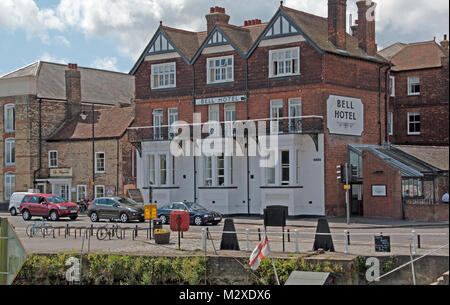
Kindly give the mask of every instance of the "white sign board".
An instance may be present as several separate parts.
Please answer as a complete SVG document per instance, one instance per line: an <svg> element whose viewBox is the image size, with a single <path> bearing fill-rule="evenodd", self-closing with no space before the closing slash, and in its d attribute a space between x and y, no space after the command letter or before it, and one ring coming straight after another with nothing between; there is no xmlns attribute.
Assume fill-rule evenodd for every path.
<svg viewBox="0 0 450 305"><path fill-rule="evenodd" d="M238 96L232 96L220 97L208 98L200 99L196 99L196 106L203 105L221 104L232 103L245 102L247 97L245 96L247 95L240 95Z"/></svg>
<svg viewBox="0 0 450 305"><path fill-rule="evenodd" d="M327 102L327 126L330 134L334 134L356 136L362 136L364 129L364 106L361 99L330 95Z"/></svg>
<svg viewBox="0 0 450 305"><path fill-rule="evenodd" d="M372 188L372 196L375 197L386 197L387 195L387 186L385 185L373 185Z"/></svg>

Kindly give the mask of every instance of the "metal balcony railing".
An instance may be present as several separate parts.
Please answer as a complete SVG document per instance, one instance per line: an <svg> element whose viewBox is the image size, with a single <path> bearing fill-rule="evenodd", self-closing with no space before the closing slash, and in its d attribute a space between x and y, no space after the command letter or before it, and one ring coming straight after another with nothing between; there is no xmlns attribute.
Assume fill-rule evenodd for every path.
<svg viewBox="0 0 450 305"><path fill-rule="evenodd" d="M306 116L304 117L281 118L271 119L264 119L244 121L224 122L214 122L186 124L180 123L169 126L159 125L161 126L152 126L132 127L128 128L129 134L129 139L131 143L155 141L169 141L173 139L177 136L183 134L185 139L189 137L189 139L199 138L203 139L209 137L233 138L247 136L281 135L292 134L319 134L324 133L323 118L319 116Z"/></svg>

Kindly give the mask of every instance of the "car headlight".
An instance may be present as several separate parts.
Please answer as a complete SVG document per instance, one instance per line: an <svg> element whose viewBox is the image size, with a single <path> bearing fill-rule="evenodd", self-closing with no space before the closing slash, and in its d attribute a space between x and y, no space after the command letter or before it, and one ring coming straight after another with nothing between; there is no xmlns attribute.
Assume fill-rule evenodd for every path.
<svg viewBox="0 0 450 305"><path fill-rule="evenodd" d="M206 218L210 217L211 216L207 214L203 216L205 217Z"/></svg>
<svg viewBox="0 0 450 305"><path fill-rule="evenodd" d="M63 206L62 206L57 207L61 210L67 210L67 207Z"/></svg>
<svg viewBox="0 0 450 305"><path fill-rule="evenodd" d="M137 210L130 208L128 208L129 211L133 213L137 213Z"/></svg>

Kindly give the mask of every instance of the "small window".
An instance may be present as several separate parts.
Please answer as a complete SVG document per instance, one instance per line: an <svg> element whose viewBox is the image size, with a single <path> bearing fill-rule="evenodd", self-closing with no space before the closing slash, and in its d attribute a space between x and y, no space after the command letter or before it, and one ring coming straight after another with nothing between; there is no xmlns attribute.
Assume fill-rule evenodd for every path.
<svg viewBox="0 0 450 305"><path fill-rule="evenodd" d="M151 72L151 88L154 89L176 88L176 63L174 62L172 63L166 63L162 64L152 65Z"/></svg>
<svg viewBox="0 0 450 305"><path fill-rule="evenodd" d="M420 77L414 76L416 77L408 77L408 95L419 95L421 94Z"/></svg>
<svg viewBox="0 0 450 305"><path fill-rule="evenodd" d="M393 127L394 129L393 123L394 125L393 116L393 112L389 112L388 125L389 135L392 136L393 136L394 132Z"/></svg>
<svg viewBox="0 0 450 305"><path fill-rule="evenodd" d="M210 156L204 158L205 161L204 166L204 185L207 186L211 186L213 185L212 166L212 157Z"/></svg>
<svg viewBox="0 0 450 305"><path fill-rule="evenodd" d="M98 152L95 154L96 158L96 163L95 172L98 173L105 173L105 153L103 152Z"/></svg>
<svg viewBox="0 0 450 305"><path fill-rule="evenodd" d="M282 151L281 155L282 161L281 159L282 171L281 175L282 179L282 185L289 185L290 183L290 152L288 151Z"/></svg>
<svg viewBox="0 0 450 305"><path fill-rule="evenodd" d="M5 176L4 195L4 199L6 200L10 200L11 196L15 191L15 174L13 173L6 173Z"/></svg>
<svg viewBox="0 0 450 305"><path fill-rule="evenodd" d="M277 77L300 75L300 47L285 49L277 50L273 50L269 52L269 78Z"/></svg>
<svg viewBox="0 0 450 305"><path fill-rule="evenodd" d="M98 186L95 186L95 198L98 198L105 197L105 186L100 185L96 185Z"/></svg>
<svg viewBox="0 0 450 305"><path fill-rule="evenodd" d="M229 82L234 82L234 56L227 56L221 57L211 58L207 59L207 84L211 84Z"/></svg>
<svg viewBox="0 0 450 305"><path fill-rule="evenodd" d="M159 109L153 111L153 126L154 138L155 140L159 140L163 139L163 128L162 130L163 122L163 110Z"/></svg>
<svg viewBox="0 0 450 305"><path fill-rule="evenodd" d="M178 122L178 108L169 108L168 111L168 122L170 127L169 138L172 139L176 137L178 133L178 131L176 127L172 127Z"/></svg>
<svg viewBox="0 0 450 305"><path fill-rule="evenodd" d="M421 120L420 113L408 113L408 135L420 135L421 133Z"/></svg>
<svg viewBox="0 0 450 305"><path fill-rule="evenodd" d="M15 139L11 138L5 140L5 165L8 166L14 166L15 164Z"/></svg>
<svg viewBox="0 0 450 305"><path fill-rule="evenodd" d="M224 186L225 184L225 159L223 155L219 155L221 156L217 156L217 186Z"/></svg>
<svg viewBox="0 0 450 305"><path fill-rule="evenodd" d="M414 178L410 179L403 179L402 182L402 194L403 198L414 198L423 197L423 180L421 179L417 179Z"/></svg>
<svg viewBox="0 0 450 305"><path fill-rule="evenodd" d="M167 156L165 155L161 155L159 156L160 160L160 184L162 185L166 185L167 183Z"/></svg>
<svg viewBox="0 0 450 305"><path fill-rule="evenodd" d="M148 162L149 178L149 182L148 180L149 185L153 185L156 184L156 171L155 160L155 156L153 155L149 155L148 158Z"/></svg>
<svg viewBox="0 0 450 305"><path fill-rule="evenodd" d="M49 168L58 168L58 151L49 151L48 156L49 154Z"/></svg>
<svg viewBox="0 0 450 305"><path fill-rule="evenodd" d="M15 130L15 105L13 104L8 104L4 106L4 131L7 132L14 132Z"/></svg>
<svg viewBox="0 0 450 305"><path fill-rule="evenodd" d="M395 97L395 78L394 76L390 76L390 95L391 97Z"/></svg>

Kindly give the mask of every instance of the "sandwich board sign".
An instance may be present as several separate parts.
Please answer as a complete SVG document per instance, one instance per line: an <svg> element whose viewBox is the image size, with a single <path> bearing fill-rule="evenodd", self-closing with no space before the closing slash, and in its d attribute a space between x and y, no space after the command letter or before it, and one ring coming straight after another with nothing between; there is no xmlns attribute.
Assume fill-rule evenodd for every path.
<svg viewBox="0 0 450 305"><path fill-rule="evenodd" d="M150 220L158 218L157 215L157 205L145 205L145 220Z"/></svg>
<svg viewBox="0 0 450 305"><path fill-rule="evenodd" d="M14 281L17 275L21 269L27 257L27 254L17 234L6 218L0 218L0 285L11 285Z"/></svg>

